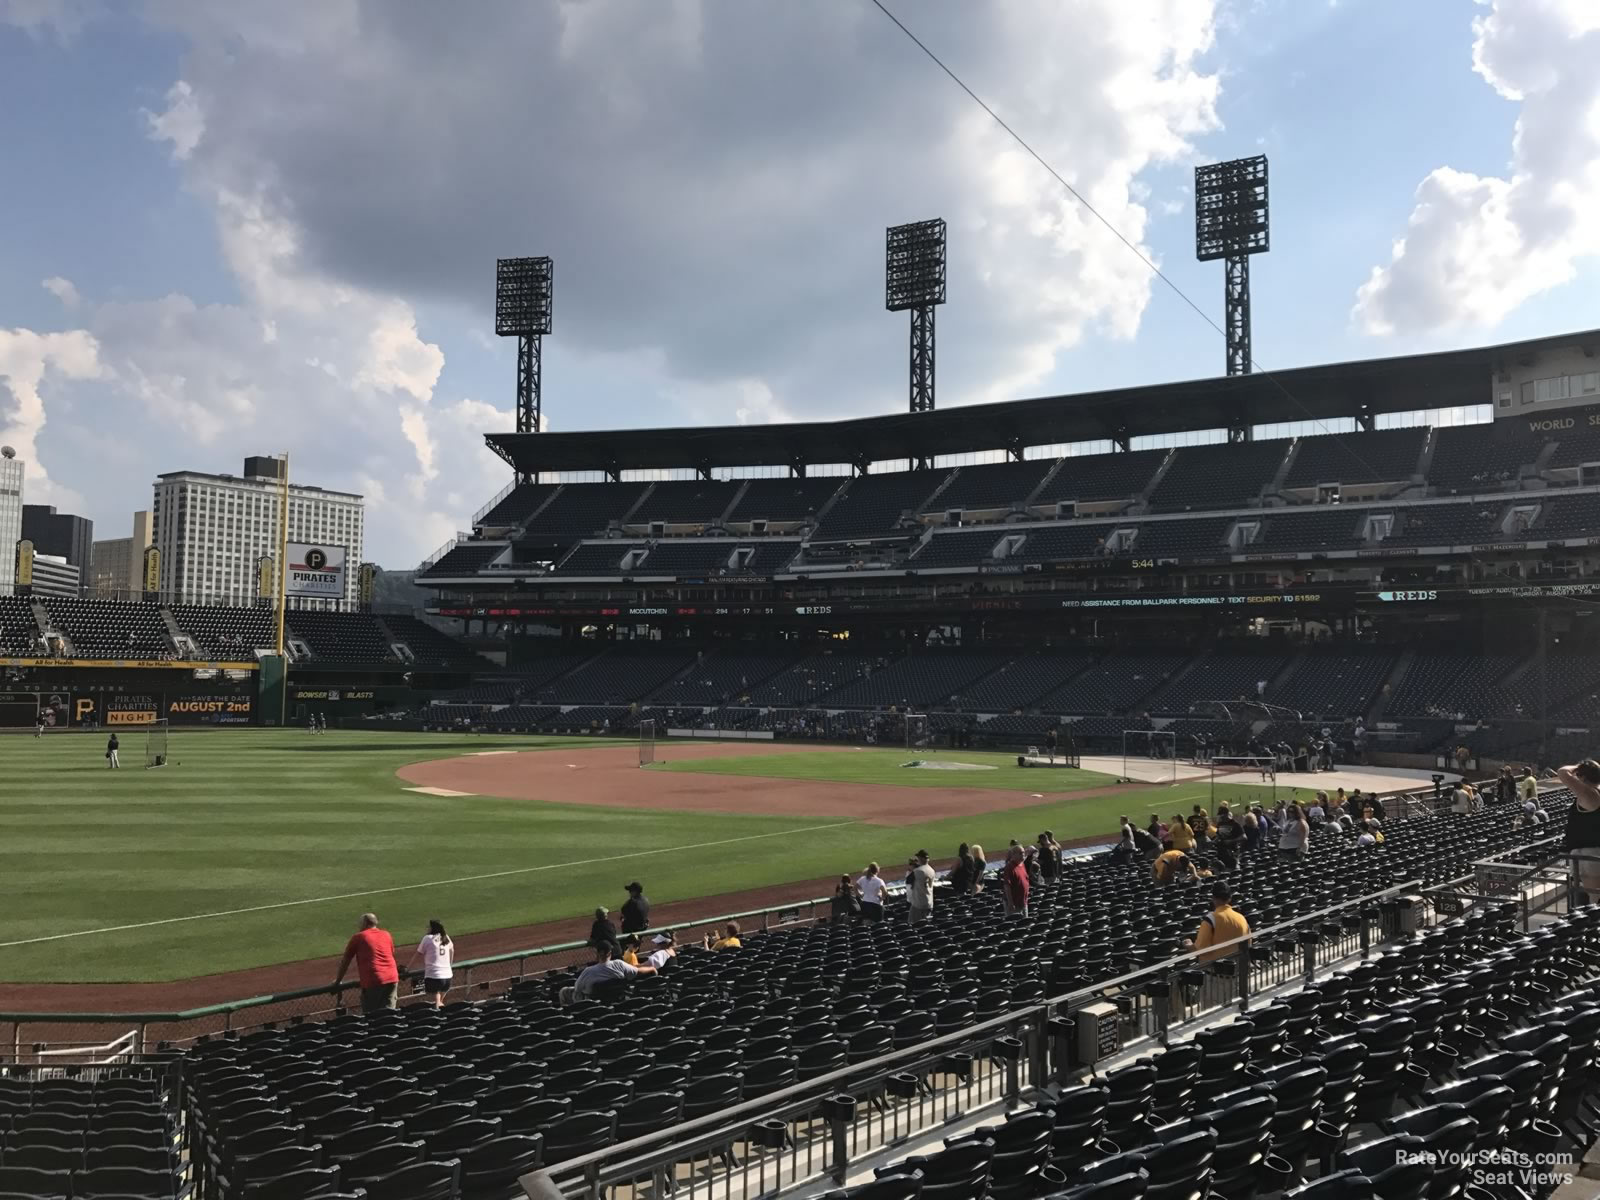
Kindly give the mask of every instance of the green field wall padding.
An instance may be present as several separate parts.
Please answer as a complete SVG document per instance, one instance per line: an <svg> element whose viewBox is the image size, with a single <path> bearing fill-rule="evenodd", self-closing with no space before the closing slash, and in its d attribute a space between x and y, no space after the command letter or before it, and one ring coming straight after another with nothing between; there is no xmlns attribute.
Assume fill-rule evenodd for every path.
<svg viewBox="0 0 1600 1200"><path fill-rule="evenodd" d="M259 686L257 706L262 722L269 726L281 726L284 722L284 710L286 661L284 657L276 654L267 654L260 657L258 674Z"/></svg>

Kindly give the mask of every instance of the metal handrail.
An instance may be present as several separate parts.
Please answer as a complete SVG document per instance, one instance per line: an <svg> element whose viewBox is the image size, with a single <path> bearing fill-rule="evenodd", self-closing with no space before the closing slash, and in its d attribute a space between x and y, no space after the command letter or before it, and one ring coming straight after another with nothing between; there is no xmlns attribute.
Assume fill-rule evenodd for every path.
<svg viewBox="0 0 1600 1200"><path fill-rule="evenodd" d="M892 1074L900 1064L940 1056L943 1052L991 1036L1064 1007L1070 1011L1107 994L1142 981L1173 976L1193 965L1217 957L1216 950L1247 945L1256 940L1278 937L1294 928L1420 888L1421 880L1413 880L1309 913L1201 950L1188 951L1155 964L1002 1014L971 1026L782 1089L774 1093L613 1146L602 1148L529 1173L519 1181L530 1197L551 1200L566 1196L554 1179L587 1174L609 1160L608 1173L623 1179L643 1174L659 1160L663 1143L675 1160L723 1144L755 1120L794 1103L813 1103L838 1091L849 1081L867 1087Z"/></svg>
<svg viewBox="0 0 1600 1200"><path fill-rule="evenodd" d="M487 514L513 492L518 484L518 480L514 478L506 484L488 501L473 514L471 522L474 529L479 528Z"/></svg>

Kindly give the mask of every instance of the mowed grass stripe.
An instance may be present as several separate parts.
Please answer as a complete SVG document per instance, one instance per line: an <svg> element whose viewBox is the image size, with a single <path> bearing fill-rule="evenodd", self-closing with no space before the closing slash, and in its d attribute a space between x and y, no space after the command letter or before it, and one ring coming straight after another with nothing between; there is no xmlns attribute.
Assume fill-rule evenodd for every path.
<svg viewBox="0 0 1600 1200"><path fill-rule="evenodd" d="M0 771L25 785L0 796L7 855L7 941L565 862L641 854L616 863L441 886L382 898L373 904L400 941L419 936L430 916L445 920L470 957L473 932L568 919L573 940L584 937L593 906L619 907L627 880L640 877L658 904L855 871L874 858L891 873L921 844L945 860L964 839L995 849L1049 827L1061 838L1111 834L1118 813L1170 812L1207 799L1205 784L1078 800L1066 793L1027 809L902 827L851 826L690 851L669 849L815 824L788 814L745 815L589 808L488 797L440 798L406 792L393 772L408 763L487 749L594 748L593 740L328 733L318 738L297 730L173 732L173 767L154 771L104 769L103 738L73 735L0 737ZM183 978L338 953L364 903L337 901L8 949L6 976L11 981L145 981ZM938 776L946 785L995 772L912 772L898 774ZM1040 778L1079 773L1026 771L1028 791L1043 791ZM137 759L138 735L124 736L124 760ZM804 765L851 755L794 755ZM669 744L677 768L693 746Z"/></svg>

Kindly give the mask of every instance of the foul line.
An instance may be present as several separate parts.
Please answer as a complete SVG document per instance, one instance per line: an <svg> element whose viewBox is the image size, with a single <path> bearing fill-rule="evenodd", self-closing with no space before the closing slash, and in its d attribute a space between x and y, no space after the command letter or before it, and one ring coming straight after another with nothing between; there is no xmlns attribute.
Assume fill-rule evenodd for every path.
<svg viewBox="0 0 1600 1200"><path fill-rule="evenodd" d="M855 825L857 821L843 821L789 830L612 855L604 857L501 871L438 881L405 885L306 899L274 903L202 914L198 914L1 942L0 948L9 948L114 932L124 932L187 922L255 913L292 907L368 897L589 865L691 849L701 849Z"/></svg>

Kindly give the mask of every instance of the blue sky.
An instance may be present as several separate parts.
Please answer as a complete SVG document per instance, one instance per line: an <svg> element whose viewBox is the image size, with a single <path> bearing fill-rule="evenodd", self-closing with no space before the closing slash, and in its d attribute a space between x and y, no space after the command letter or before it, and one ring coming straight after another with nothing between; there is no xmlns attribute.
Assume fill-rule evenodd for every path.
<svg viewBox="0 0 1600 1200"><path fill-rule="evenodd" d="M29 497L83 512L117 537L161 470L235 470L242 454L290 449L302 479L369 495L369 557L389 567L412 566L504 484L504 469L481 448L481 432L510 423L512 347L488 338L495 254L550 253L556 258L556 331L545 347L546 414L558 429L855 415L904 405L904 317L881 310L882 226L935 214L951 220L951 299L940 317L941 405L1218 374L1221 337L1074 205L864 0L778 10L717 0L533 3L446 19L435 6L334 0L266 9L178 0L128 7L85 0L0 0L0 147L10 185L0 191L0 432L30 459ZM898 14L1220 323L1222 266L1193 261L1190 183L1195 162L1266 152L1272 165L1273 251L1253 264L1255 354L1266 369L1596 327L1596 144L1592 63L1600 18L1583 0L1224 0L901 3Z"/></svg>

